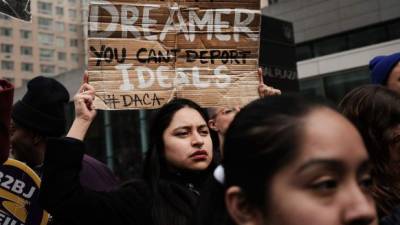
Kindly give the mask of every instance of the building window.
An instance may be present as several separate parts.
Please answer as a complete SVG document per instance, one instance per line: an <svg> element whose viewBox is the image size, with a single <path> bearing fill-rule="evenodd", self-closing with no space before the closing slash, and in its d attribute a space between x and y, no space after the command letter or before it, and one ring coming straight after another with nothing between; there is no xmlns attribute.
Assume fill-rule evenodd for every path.
<svg viewBox="0 0 400 225"><path fill-rule="evenodd" d="M78 25L74 24L69 24L69 31L72 32L78 32Z"/></svg>
<svg viewBox="0 0 400 225"><path fill-rule="evenodd" d="M40 60L43 61L49 61L53 60L54 54L54 50L46 49L41 48L40 51Z"/></svg>
<svg viewBox="0 0 400 225"><path fill-rule="evenodd" d="M56 37L56 46L60 48L64 48L65 46L65 38L63 37Z"/></svg>
<svg viewBox="0 0 400 225"><path fill-rule="evenodd" d="M38 9L39 13L50 15L52 14L52 3L43 2L39 1L38 4Z"/></svg>
<svg viewBox="0 0 400 225"><path fill-rule="evenodd" d="M372 28L364 30L363 30L349 34L348 38L349 42L349 48L356 48L373 44L383 42L385 39L385 28L383 27L374 27L376 28Z"/></svg>
<svg viewBox="0 0 400 225"><path fill-rule="evenodd" d="M59 67L58 69L59 73L63 73L67 71L68 69L65 67Z"/></svg>
<svg viewBox="0 0 400 225"><path fill-rule="evenodd" d="M349 50L393 40L400 38L400 19L396 19L389 21L385 22L371 25L361 28L359 28L345 32L322 38L297 44L296 47L297 61L309 59L315 57L332 54L338 52Z"/></svg>
<svg viewBox="0 0 400 225"><path fill-rule="evenodd" d="M398 21L397 21L388 25L389 38L390 40L395 39L396 39L400 38L400 20Z"/></svg>
<svg viewBox="0 0 400 225"><path fill-rule="evenodd" d="M38 21L39 27L40 29L51 30L52 28L53 23L52 19L40 17L39 16Z"/></svg>
<svg viewBox="0 0 400 225"><path fill-rule="evenodd" d="M67 1L71 4L75 4L76 2L76 0L69 0Z"/></svg>
<svg viewBox="0 0 400 225"><path fill-rule="evenodd" d="M0 27L0 36L2 36L11 37L12 35L12 28Z"/></svg>
<svg viewBox="0 0 400 225"><path fill-rule="evenodd" d="M41 64L40 67L40 69L41 73L46 74L54 74L55 72L55 66L51 65L45 65Z"/></svg>
<svg viewBox="0 0 400 225"><path fill-rule="evenodd" d="M20 35L22 39L31 39L32 37L32 32L28 30L20 30Z"/></svg>
<svg viewBox="0 0 400 225"><path fill-rule="evenodd" d="M21 54L21 55L25 55L29 56L33 55L33 51L32 47L29 47L23 46L20 48Z"/></svg>
<svg viewBox="0 0 400 225"><path fill-rule="evenodd" d="M41 33L40 32L38 36L39 42L40 44L45 45L53 45L54 40L53 40L54 38L52 34Z"/></svg>
<svg viewBox="0 0 400 225"><path fill-rule="evenodd" d="M299 80L300 88L302 94L306 96L321 96L326 98L334 102L338 103L344 96L348 92L356 87L370 83L369 70L367 66L341 71L336 72L329 74L323 74L325 75L309 78Z"/></svg>
<svg viewBox="0 0 400 225"><path fill-rule="evenodd" d="M296 48L296 53L297 61L300 61L314 57L312 46L313 45L298 45Z"/></svg>
<svg viewBox="0 0 400 225"><path fill-rule="evenodd" d="M66 61L66 59L67 57L65 52L58 52L58 60L61 61Z"/></svg>
<svg viewBox="0 0 400 225"><path fill-rule="evenodd" d="M73 9L69 9L68 11L69 15L69 18L72 19L76 19L77 15L77 11Z"/></svg>
<svg viewBox="0 0 400 225"><path fill-rule="evenodd" d="M268 0L268 4L271 5L275 4L279 2L279 0Z"/></svg>
<svg viewBox="0 0 400 225"><path fill-rule="evenodd" d="M31 63L22 63L21 66L21 70L25 72L33 72L33 64Z"/></svg>
<svg viewBox="0 0 400 225"><path fill-rule="evenodd" d="M60 16L64 16L64 8L62 7L57 6L56 9L56 14Z"/></svg>
<svg viewBox="0 0 400 225"><path fill-rule="evenodd" d="M315 57L316 56L321 56L330 54L346 50L346 37L344 36L339 36L337 37L333 37L322 40L314 44Z"/></svg>
<svg viewBox="0 0 400 225"><path fill-rule="evenodd" d="M77 62L78 64L79 60L79 54L75 53L71 53L71 59L73 62Z"/></svg>
<svg viewBox="0 0 400 225"><path fill-rule="evenodd" d="M70 39L70 47L78 47L78 39Z"/></svg>
<svg viewBox="0 0 400 225"><path fill-rule="evenodd" d="M13 45L11 44L1 44L1 45L0 49L2 53L12 53L13 51Z"/></svg>
<svg viewBox="0 0 400 225"><path fill-rule="evenodd" d="M14 70L14 62L12 61L7 61L3 60L2 62L1 60L1 68L4 70Z"/></svg>
<svg viewBox="0 0 400 225"><path fill-rule="evenodd" d="M62 22L55 22L55 30L58 32L65 32L65 24Z"/></svg>

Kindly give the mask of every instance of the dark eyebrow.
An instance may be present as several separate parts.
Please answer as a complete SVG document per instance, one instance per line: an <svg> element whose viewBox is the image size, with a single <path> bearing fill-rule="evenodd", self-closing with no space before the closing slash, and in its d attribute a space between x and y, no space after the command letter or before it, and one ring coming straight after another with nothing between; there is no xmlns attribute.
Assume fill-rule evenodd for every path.
<svg viewBox="0 0 400 225"><path fill-rule="evenodd" d="M174 131L182 129L187 129L185 130L190 129L191 129L191 126L181 126L176 128L172 131Z"/></svg>
<svg viewBox="0 0 400 225"><path fill-rule="evenodd" d="M201 128L207 128L209 127L205 124L201 125L197 128L203 129Z"/></svg>
<svg viewBox="0 0 400 225"><path fill-rule="evenodd" d="M300 173L307 169L311 167L323 167L333 171L335 171L341 174L343 173L345 169L345 165L341 161L333 159L313 159L308 161L299 168L296 172L296 173ZM372 169L372 165L369 159L366 159L360 163L357 168L357 175L361 175L366 172Z"/></svg>
<svg viewBox="0 0 400 225"><path fill-rule="evenodd" d="M338 171L339 173L343 173L345 166L341 161L333 159L311 159L305 163L299 168L296 171L297 174L301 173L309 168L316 167L322 167L327 168L334 171Z"/></svg>
<svg viewBox="0 0 400 225"><path fill-rule="evenodd" d="M176 128L172 131L175 131L181 129L192 129L192 126L181 126ZM207 127L208 128L207 124L202 124L198 126L198 128L202 128Z"/></svg>

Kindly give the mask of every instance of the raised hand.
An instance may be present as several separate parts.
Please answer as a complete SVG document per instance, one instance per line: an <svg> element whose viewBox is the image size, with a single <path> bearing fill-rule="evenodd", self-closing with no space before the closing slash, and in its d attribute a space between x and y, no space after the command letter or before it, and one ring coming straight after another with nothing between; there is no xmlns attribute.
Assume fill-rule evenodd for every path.
<svg viewBox="0 0 400 225"><path fill-rule="evenodd" d="M96 111L94 107L93 103L95 96L95 92L94 88L90 85L86 83L83 83L78 92L74 97L75 113L75 118L81 120L89 122L92 122L96 114Z"/></svg>
<svg viewBox="0 0 400 225"><path fill-rule="evenodd" d="M260 98L264 97L277 95L281 95L281 91L278 89L274 88L270 86L265 85L263 79L263 73L262 68L260 68L258 69L259 85L258 90Z"/></svg>
<svg viewBox="0 0 400 225"><path fill-rule="evenodd" d="M84 78L84 82L74 97L75 115L75 119L66 137L76 138L74 139L83 140L90 125L96 115L96 111L93 102L95 98L95 90L92 86L87 83L87 73L85 73Z"/></svg>

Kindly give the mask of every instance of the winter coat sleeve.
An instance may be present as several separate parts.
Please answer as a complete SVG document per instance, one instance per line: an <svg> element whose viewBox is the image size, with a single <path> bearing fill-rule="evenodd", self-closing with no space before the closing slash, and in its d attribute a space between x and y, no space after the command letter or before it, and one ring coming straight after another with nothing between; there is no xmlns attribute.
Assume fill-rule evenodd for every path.
<svg viewBox="0 0 400 225"><path fill-rule="evenodd" d="M49 139L47 146L43 171L43 178L40 193L40 202L43 208L55 217L57 221L62 221L71 224L79 224L92 225L105 224L122 225L151 224L149 193L144 182L134 182L114 191L108 192L99 192L86 189L81 186L79 178L79 173L81 169L81 164L84 153L84 142L70 138L62 138L60 139Z"/></svg>

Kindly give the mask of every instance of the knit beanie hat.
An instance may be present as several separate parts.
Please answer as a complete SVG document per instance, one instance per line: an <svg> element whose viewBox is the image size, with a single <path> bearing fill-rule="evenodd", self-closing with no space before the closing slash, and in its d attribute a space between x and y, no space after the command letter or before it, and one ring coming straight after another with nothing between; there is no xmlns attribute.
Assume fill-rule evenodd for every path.
<svg viewBox="0 0 400 225"><path fill-rule="evenodd" d="M9 155L10 148L9 135L10 137L9 130L10 124L11 108L12 108L14 88L13 85L5 80L0 79L0 164L4 163L7 159Z"/></svg>
<svg viewBox="0 0 400 225"><path fill-rule="evenodd" d="M371 71L372 82L373 84L377 84L386 85L388 79L391 72L400 60L400 53L396 53L388 56L378 56L372 59L369 64L369 68Z"/></svg>
<svg viewBox="0 0 400 225"><path fill-rule="evenodd" d="M43 135L50 137L58 137L65 133L66 121L64 110L64 106L69 100L69 93L63 85L54 79L40 76L29 81L27 86L28 90L24 97L13 106L12 118L16 124L33 130Z"/></svg>

